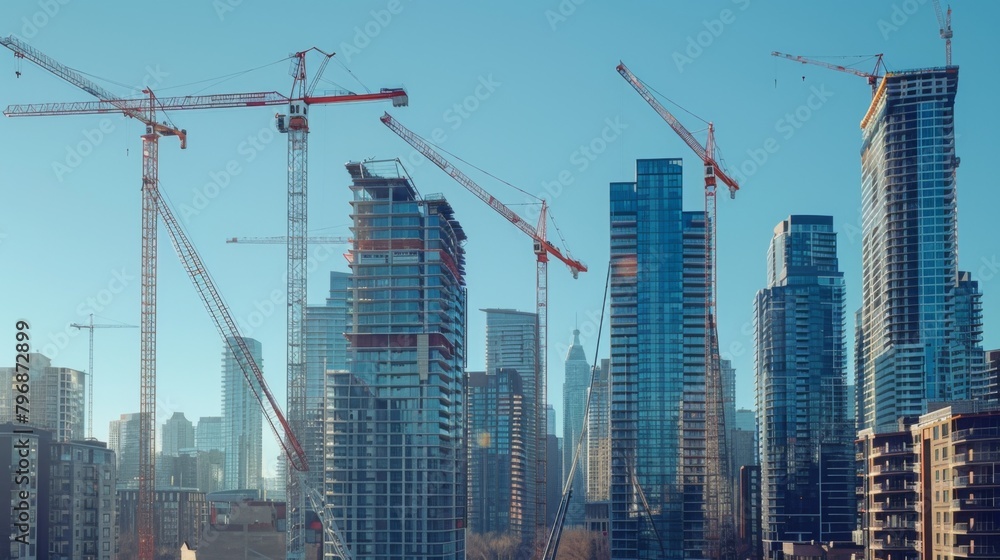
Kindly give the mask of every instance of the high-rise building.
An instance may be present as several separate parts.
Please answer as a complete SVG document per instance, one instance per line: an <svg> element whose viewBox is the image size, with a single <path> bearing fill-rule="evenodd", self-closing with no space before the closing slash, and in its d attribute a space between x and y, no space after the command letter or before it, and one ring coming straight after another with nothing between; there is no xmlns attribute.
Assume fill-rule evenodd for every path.
<svg viewBox="0 0 1000 560"><path fill-rule="evenodd" d="M195 431L191 422L186 419L183 412L174 412L172 416L164 423L162 433L162 441L161 454L169 456L176 456L180 454L181 450L186 450L195 448Z"/></svg>
<svg viewBox="0 0 1000 560"><path fill-rule="evenodd" d="M705 315L707 288L705 269L705 213L682 211L682 163L680 159L643 159L636 162L636 181L610 184L611 279L611 447L610 532L612 558L689 558L707 555L705 466Z"/></svg>
<svg viewBox="0 0 1000 560"><path fill-rule="evenodd" d="M985 351L985 357L984 372L986 390L984 399L1000 402L1000 349Z"/></svg>
<svg viewBox="0 0 1000 560"><path fill-rule="evenodd" d="M241 365L227 344L223 350L222 371L222 414L225 460L224 488L229 489L259 489L262 467L262 437L263 417L260 405L244 375ZM263 370L262 347L259 341L249 338L242 338L253 358Z"/></svg>
<svg viewBox="0 0 1000 560"><path fill-rule="evenodd" d="M532 505L525 502L526 481L524 477L525 470L523 389L521 375L512 368L502 368L493 373L469 372L466 381L468 478L468 515L469 531L476 533L522 534L525 510Z"/></svg>
<svg viewBox="0 0 1000 560"><path fill-rule="evenodd" d="M610 386L609 381L610 359L602 359L595 373L593 386L588 389L590 405L587 421L587 464L588 462L586 502L607 502L609 498L611 446L610 435Z"/></svg>
<svg viewBox="0 0 1000 560"><path fill-rule="evenodd" d="M464 283L464 233L449 203L440 195L421 198L399 161L365 161L346 164L351 177L353 232L350 287L351 321L349 330L348 372L328 370L326 423L331 461L327 462L324 490L331 513L357 560L386 559L465 559L466 484L463 386L466 345L466 291Z"/></svg>
<svg viewBox="0 0 1000 560"><path fill-rule="evenodd" d="M540 452L545 449L547 437L547 403L536 403L538 326L537 314L507 309L482 309L486 314L486 354L485 359L486 371L495 371L499 368L512 368L521 374L524 397L525 417L524 421L526 462L525 479L527 483L525 499L528 506L525 512L522 537L527 541L535 538L537 527L545 522L536 518L536 498L542 491L541 498L545 497L545 490L538 487L536 475ZM561 480L561 469L559 475L555 480Z"/></svg>
<svg viewBox="0 0 1000 560"><path fill-rule="evenodd" d="M195 447L200 451L225 450L225 445L223 431L223 424L222 417L200 417L195 430Z"/></svg>
<svg viewBox="0 0 1000 560"><path fill-rule="evenodd" d="M784 542L850 541L855 519L853 439L846 405L845 290L843 275L838 266L836 237L831 216L793 215L776 225L767 257L767 287L756 294L755 307L756 382L761 472L763 543L765 557L781 559Z"/></svg>
<svg viewBox="0 0 1000 560"><path fill-rule="evenodd" d="M109 424L109 447L115 454L117 462L117 489L127 488L137 489L139 470L138 466L139 458L140 413L131 413L121 415L119 420L112 420Z"/></svg>
<svg viewBox="0 0 1000 560"><path fill-rule="evenodd" d="M322 487L323 471L321 467L326 460L323 449L324 407L326 371L330 370L343 371L347 370L347 339L344 334L348 331L349 314L348 305L348 289L349 273L332 270L329 274L330 284L329 295L324 305L309 305L306 310L305 348L306 362L306 414L302 416L304 423L297 437L305 452L308 464L316 466L306 473L306 481L315 488Z"/></svg>
<svg viewBox="0 0 1000 560"><path fill-rule="evenodd" d="M992 558L1000 557L1000 454L1000 410L995 403L965 400L931 404L932 411L919 417L902 417L894 430L879 432L869 428L858 433L858 485L860 489L861 536L866 549L866 560Z"/></svg>
<svg viewBox="0 0 1000 560"><path fill-rule="evenodd" d="M15 391L13 386L18 385L16 374L23 374L25 370L12 367L0 368L0 399L0 415L0 423L9 422L53 431L56 441L82 440L86 437L85 428L86 373L69 368L53 367L49 358L39 353L29 353L27 365L30 365L30 401L27 422L22 422L17 418L14 403Z"/></svg>
<svg viewBox="0 0 1000 560"><path fill-rule="evenodd" d="M584 428L584 416L591 373L591 365L587 360L585 352L579 338L580 330L573 330L574 340L567 353L565 364L565 376L563 386L563 473L560 487L566 483L573 462L573 458ZM571 500L564 525L571 526L584 524L585 502L587 483L587 446L585 440L581 446L580 455L573 482L573 494L577 499Z"/></svg>
<svg viewBox="0 0 1000 560"><path fill-rule="evenodd" d="M16 474L15 467L24 471L0 486L0 500L11 506L0 511L0 522L11 529L9 544L0 546L0 557L30 559L115 560L116 556L115 461L114 453L102 442L94 440L62 442L55 441L50 430L34 427L29 434L23 433L24 426L17 424L0 424L0 463L12 465L11 474ZM19 461L25 461L28 466L21 469ZM22 511L28 515L27 520L21 518ZM28 493L26 499L21 497L21 491ZM27 451L27 458L20 454Z"/></svg>
<svg viewBox="0 0 1000 560"><path fill-rule="evenodd" d="M862 122L863 140L861 155L862 170L863 274L862 299L857 331L856 365L858 412L861 428L892 429L898 417L919 415L927 411L927 402L970 398L979 371L969 371L976 359L980 327L974 287L968 284L968 275L957 269L957 212L955 175L959 160L955 154L955 102L959 67L950 67L888 73L883 79Z"/></svg>

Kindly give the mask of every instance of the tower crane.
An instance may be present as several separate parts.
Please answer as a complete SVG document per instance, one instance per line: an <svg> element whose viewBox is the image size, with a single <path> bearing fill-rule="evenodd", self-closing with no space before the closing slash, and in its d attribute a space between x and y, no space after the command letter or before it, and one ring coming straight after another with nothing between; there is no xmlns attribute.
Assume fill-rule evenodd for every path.
<svg viewBox="0 0 1000 560"><path fill-rule="evenodd" d="M546 517L546 494L545 490L546 462L545 452L546 440L546 394L547 372L546 356L547 340L547 275L549 256L553 256L568 266L574 279L579 273L588 271L586 265L574 259L547 240L546 234L547 216L547 203L543 198L537 227L533 227L515 212L495 198L447 160L423 139L403 126L386 112L379 120L437 166L533 240L533 249L536 256L536 307L538 326L538 344L535 383L535 407L533 425L536 444L535 473L535 505L536 525L544 528Z"/></svg>
<svg viewBox="0 0 1000 560"><path fill-rule="evenodd" d="M853 67L833 64L827 62L811 59L801 56L793 55L775 51L770 54L776 57L783 58L804 64L810 64L836 71L843 72L866 78L873 92L873 97L877 90L880 78L881 78L880 69L884 72L887 70L883 60L883 54L881 53L869 56L877 59L874 68L871 72L866 72Z"/></svg>
<svg viewBox="0 0 1000 560"><path fill-rule="evenodd" d="M138 326L123 324L95 324L93 320L94 316L91 312L88 323L83 324L73 323L69 326L80 330L85 329L89 329L89 363L87 387L87 438L93 438L93 398L94 354L94 330L101 328L139 328Z"/></svg>
<svg viewBox="0 0 1000 560"><path fill-rule="evenodd" d="M951 27L951 19L952 11L949 4L945 15L942 14L941 6L939 0L933 0L936 16L940 26L939 31L941 38L945 41L946 61L946 66L951 66L952 62L952 56L951 41L953 34Z"/></svg>
<svg viewBox="0 0 1000 560"><path fill-rule="evenodd" d="M98 98L89 102L11 105L3 113L8 116L27 116L120 113L145 123L147 132L143 137L143 218L141 376L141 433L150 439L141 446L139 500L140 560L153 560L152 487L155 471L152 441L155 441L155 401L155 293L156 213L149 190L157 189L157 138L173 134L180 138L182 148L186 148L186 132L155 122L156 110L212 109L285 105L288 113L275 115L277 130L288 135L288 220L287 399L291 424L299 429L305 426L305 359L304 355L307 263L306 241L307 205L308 109L310 105L381 101L390 101L396 107L408 105L408 95L403 88L384 88L375 93L342 92L330 95L312 95L323 72L333 55L314 47L291 55L293 83L290 95L286 96L275 91L158 98L147 88L148 99L122 99L14 37L0 38L0 43L14 51L16 57L28 59ZM290 554L298 555L304 545L303 501L295 479L290 478L289 501L301 506L290 508L288 549ZM311 82L307 82L306 55L315 50L323 56L319 69Z"/></svg>
<svg viewBox="0 0 1000 560"><path fill-rule="evenodd" d="M186 148L186 131L156 121L157 107L155 94L148 88L142 91L149 97L127 103L74 70L60 63L13 36L0 38L0 44L12 50L17 58L30 60L56 76L84 90L120 112L145 124L145 133L142 137L142 242L140 356L140 429L139 480L137 517L139 560L153 560L155 551L153 525L153 504L155 473L155 426L156 280L157 222L155 200L158 183L158 140L160 136L178 136L182 149ZM49 115L73 114L64 104L49 104ZM43 113L24 112L12 113L4 111L11 116L24 116Z"/></svg>
<svg viewBox="0 0 1000 560"><path fill-rule="evenodd" d="M709 527L706 533L711 558L733 558L735 553L734 526L731 484L728 471L729 457L727 446L720 359L718 347L716 304L716 188L719 181L728 187L732 199L739 189L738 182L724 172L716 159L714 137L714 124L708 123L707 143L703 147L692 134L652 95L648 89L621 61L616 70L645 100L703 162L705 185L705 265L706 283L705 324L706 408L705 412L707 480L706 484ZM718 523L717 527L711 527L711 523Z"/></svg>
<svg viewBox="0 0 1000 560"><path fill-rule="evenodd" d="M288 236L277 236L275 237L232 237L226 239L226 243L253 244L279 244L284 245L288 243ZM330 245L351 243L352 239L350 237L328 236L309 236L305 238L306 244L330 244Z"/></svg>

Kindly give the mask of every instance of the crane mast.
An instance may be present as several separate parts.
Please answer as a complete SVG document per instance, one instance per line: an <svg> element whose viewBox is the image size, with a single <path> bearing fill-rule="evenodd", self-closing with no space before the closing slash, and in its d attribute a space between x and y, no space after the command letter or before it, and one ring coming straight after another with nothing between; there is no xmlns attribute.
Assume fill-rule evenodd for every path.
<svg viewBox="0 0 1000 560"><path fill-rule="evenodd" d="M616 68L619 73L695 153L704 164L705 240L704 269L706 290L705 295L704 320L705 329L704 348L706 405L704 412L704 422L706 437L706 462L707 478L705 486L707 555L711 558L735 558L735 527L727 441L727 431L717 331L716 296L716 233L717 182L722 181L728 188L733 199L740 185L722 170L715 158L714 124L709 123L706 145L702 146L694 137L651 93L648 89L622 62Z"/></svg>
<svg viewBox="0 0 1000 560"><path fill-rule="evenodd" d="M276 115L278 130L288 134L288 336L288 402L291 424L301 431L304 427L305 377L304 356L306 292L307 164L308 106L315 104L331 104L389 100L396 107L408 105L408 94L401 88L383 88L378 92L361 94L346 92L330 95L312 96L319 79L332 55L315 48L293 54L291 97L273 91L158 98L148 89L142 99L121 99L86 78L78 72L54 60L14 37L0 38L0 43L13 51L17 57L30 60L52 73L95 96L99 100L87 102L11 105L3 113L8 116L38 116L119 113L143 122L147 128L143 137L141 309L140 362L140 408L141 422L139 512L140 560L152 560L154 554L152 511L155 459L153 443L155 439L156 265L156 190L158 186L158 140L160 136L179 136L182 149L186 147L186 131L156 122L157 110L210 109L286 105L289 113ZM301 557L304 544L304 493L298 489L303 477L289 475L290 503L288 551L290 557ZM323 55L319 71L307 86L305 58L313 49Z"/></svg>
<svg viewBox="0 0 1000 560"><path fill-rule="evenodd" d="M953 32L951 26L951 19L952 11L949 4L946 15L943 15L940 3L940 0L934 0L933 2L936 15L940 26L939 30L940 36L945 42L946 60L946 66L952 66L952 52L951 41L953 36Z"/></svg>
<svg viewBox="0 0 1000 560"><path fill-rule="evenodd" d="M547 268L549 256L554 256L568 266L574 278L581 272L586 272L587 268L582 262L572 259L546 239L547 204L543 199L538 226L533 227L516 213L489 193L446 159L425 141L386 113L380 119L386 126L437 166L533 240L533 250L536 256L536 306L538 333L536 356L536 369L534 382L535 400L532 420L530 427L535 437L535 452L534 507L536 530L544 530L546 517L546 420L546 395L547 369L546 358L547 336Z"/></svg>
<svg viewBox="0 0 1000 560"><path fill-rule="evenodd" d="M146 130L143 136L142 179L142 215L140 361L140 423L139 480L137 518L138 540L138 556L140 560L153 560L155 553L153 522L153 504L155 476L156 370L155 366L156 344L156 219L155 198L158 185L158 140L160 136L178 136L182 149L186 148L186 132L156 121L157 107L155 94L149 89L142 90L148 96L140 102L125 106L122 100L74 70L62 64L13 36L0 38L0 44L13 51L16 57L30 60L49 72L117 108L127 116L134 118L145 124ZM63 114L56 111L49 114Z"/></svg>
<svg viewBox="0 0 1000 560"><path fill-rule="evenodd" d="M89 323L73 323L69 326L80 330L85 329L89 329L89 367L87 375L87 439L93 438L93 380L94 358L94 330L101 328L138 328L137 326L121 324L95 324L93 320L95 316L91 313L89 319Z"/></svg>

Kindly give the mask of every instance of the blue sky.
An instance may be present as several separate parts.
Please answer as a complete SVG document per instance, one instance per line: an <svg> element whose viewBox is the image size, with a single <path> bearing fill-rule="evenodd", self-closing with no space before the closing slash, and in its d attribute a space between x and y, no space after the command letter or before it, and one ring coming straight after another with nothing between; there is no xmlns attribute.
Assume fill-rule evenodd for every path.
<svg viewBox="0 0 1000 560"><path fill-rule="evenodd" d="M701 168L687 148L614 70L620 59L658 91L715 125L717 141L730 170L746 177L737 199L719 198L719 313L722 350L737 366L739 406L753 404L752 297L765 284L765 253L774 225L791 213L833 214L839 233L841 266L847 277L849 328L860 301L860 121L871 97L864 79L769 57L774 50L814 57L884 52L890 70L943 65L944 52L931 0L815 2L728 0L693 2L600 2L593 0L488 3L399 1L271 3L231 0L174 3L169 9L153 4L40 0L4 2L0 8L1 34L15 33L59 61L95 76L105 88L126 97L149 84L160 96L290 89L287 54L313 46L340 53L317 89L368 88L406 86L412 105L391 112L419 135L438 138L443 148L528 191L547 197L565 244L550 224L550 236L592 269L576 280L557 262L550 266L549 399L561 413L562 363L575 321L582 327L588 359L593 359L608 252L607 183L633 179L635 158L681 157L685 160L686 209L702 208ZM94 311L105 320L139 324L140 126L120 116L89 116L0 119L0 258L8 272L0 277L1 363L13 362L14 321L29 319L36 349L52 353L56 365L86 369L87 335L65 327ZM284 252L281 246L233 246L223 241L233 235L285 234L286 139L272 131L274 108L171 113L171 121L189 131L189 148L182 152L170 137L160 140L160 181L236 316L263 345L265 374L283 403L285 374ZM348 235L349 179L342 163L361 158L403 158L420 192L448 195L468 233L469 369L483 368L483 307L534 309L534 263L530 240L428 162L411 163L411 148L377 121L386 104L314 107L310 140L310 229L317 235ZM962 2L954 14L954 62L962 67L957 105L961 265L982 282L987 347L998 346L1000 260L991 228L999 198L990 171L989 133L997 126L994 22L1000 17L1000 3ZM162 231L159 270L158 422L179 410L191 418L219 414L221 342ZM95 363L95 434L105 439L109 419L138 409L138 330L98 330ZM0 53L0 104L89 100L88 95L5 50ZM309 301L321 304L327 292L327 270L348 270L338 248L319 258L309 277ZM462 167L496 196L532 216L526 196L467 167ZM704 124L678 109L679 118L702 140ZM268 442L264 456L273 458L278 448ZM599 356L608 356L606 336Z"/></svg>

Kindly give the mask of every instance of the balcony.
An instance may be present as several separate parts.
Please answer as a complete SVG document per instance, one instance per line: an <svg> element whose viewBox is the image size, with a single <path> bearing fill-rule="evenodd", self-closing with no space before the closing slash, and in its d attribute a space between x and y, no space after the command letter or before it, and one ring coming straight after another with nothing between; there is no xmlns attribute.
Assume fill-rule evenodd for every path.
<svg viewBox="0 0 1000 560"><path fill-rule="evenodd" d="M873 447L871 451L871 457L875 457L898 454L913 454L913 445L898 444L896 445L890 445L877 447Z"/></svg>
<svg viewBox="0 0 1000 560"><path fill-rule="evenodd" d="M916 549L919 541L910 539L900 540L873 539L870 545L873 550L897 550Z"/></svg>
<svg viewBox="0 0 1000 560"><path fill-rule="evenodd" d="M878 530L917 530L919 524L913 521L909 521L903 520L890 522L885 520L873 520L871 523L871 528Z"/></svg>
<svg viewBox="0 0 1000 560"><path fill-rule="evenodd" d="M979 498L977 499L956 499L952 500L952 508L957 509L969 510L976 509L985 509L994 507L994 498Z"/></svg>
<svg viewBox="0 0 1000 560"><path fill-rule="evenodd" d="M971 523L973 524L962 522L964 523L955 523L952 530L956 533L967 534L979 534L1000 533L1000 525L992 522Z"/></svg>
<svg viewBox="0 0 1000 560"><path fill-rule="evenodd" d="M883 502L872 503L871 508L872 511L915 511L915 504L910 502L901 501L887 503Z"/></svg>
<svg viewBox="0 0 1000 560"><path fill-rule="evenodd" d="M953 486L956 488L975 486L981 486L1000 485L1000 475L986 475L965 476L961 476L953 478Z"/></svg>
<svg viewBox="0 0 1000 560"><path fill-rule="evenodd" d="M1000 428L992 427L982 427L978 428L971 428L953 431L951 435L951 440L954 442L975 439L1000 438Z"/></svg>
<svg viewBox="0 0 1000 560"><path fill-rule="evenodd" d="M870 474L875 475L882 474L899 473L914 472L914 465L911 463L889 463L891 464L879 465L874 465L871 467Z"/></svg>
<svg viewBox="0 0 1000 560"><path fill-rule="evenodd" d="M982 557L996 557L1000 549L989 546L955 546L953 549L953 555L959 557L981 558Z"/></svg>
<svg viewBox="0 0 1000 560"><path fill-rule="evenodd" d="M872 492L911 492L916 490L917 486L916 482L905 481L907 482L896 481L892 482L885 482L878 484L872 484Z"/></svg>
<svg viewBox="0 0 1000 560"><path fill-rule="evenodd" d="M991 463L1000 462L1000 452L988 451L990 452L973 452L970 458L967 453L957 454L952 456L952 463L957 465L962 464L985 463Z"/></svg>

